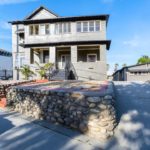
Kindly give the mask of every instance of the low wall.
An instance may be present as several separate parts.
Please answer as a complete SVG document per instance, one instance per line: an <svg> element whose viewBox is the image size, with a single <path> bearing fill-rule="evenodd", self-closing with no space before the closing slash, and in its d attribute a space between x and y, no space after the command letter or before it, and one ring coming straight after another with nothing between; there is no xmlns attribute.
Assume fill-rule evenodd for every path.
<svg viewBox="0 0 150 150"><path fill-rule="evenodd" d="M6 80L0 80L0 99L6 97L7 92L8 88L11 88L9 87L19 85L31 82L33 81L15 81L11 80L13 81L9 80L8 81Z"/></svg>
<svg viewBox="0 0 150 150"><path fill-rule="evenodd" d="M62 124L69 127L76 129L94 138L102 140L102 139L106 139L114 135L114 129L117 123L116 120L115 99L113 89L113 85L114 84L110 83L107 88L107 89L102 92L98 93L88 92L81 92L61 90L45 90L33 88L13 87L8 91L7 98L7 102L9 107L14 110L37 119L43 119L58 124Z"/></svg>

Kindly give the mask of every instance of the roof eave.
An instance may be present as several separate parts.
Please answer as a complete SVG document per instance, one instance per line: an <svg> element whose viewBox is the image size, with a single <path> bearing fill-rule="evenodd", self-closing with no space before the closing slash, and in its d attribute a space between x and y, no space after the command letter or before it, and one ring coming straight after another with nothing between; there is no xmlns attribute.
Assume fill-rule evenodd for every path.
<svg viewBox="0 0 150 150"><path fill-rule="evenodd" d="M86 16L82 16L66 17L62 17L47 19L34 20L30 20L14 21L13 21L8 22L14 25L17 24L26 24L41 23L54 22L69 21L78 21L93 20L106 20L106 24L107 24L109 19L109 15L107 14L103 15L98 15Z"/></svg>
<svg viewBox="0 0 150 150"><path fill-rule="evenodd" d="M104 45L102 44L106 45L106 49L109 50L111 41L109 40L106 40L102 41L70 41L66 42L68 41L64 42L60 42L46 43L37 43L25 44L21 44L19 45L25 48L34 47L36 47L53 46L68 45L78 45L91 44L89 45L94 44L100 44Z"/></svg>

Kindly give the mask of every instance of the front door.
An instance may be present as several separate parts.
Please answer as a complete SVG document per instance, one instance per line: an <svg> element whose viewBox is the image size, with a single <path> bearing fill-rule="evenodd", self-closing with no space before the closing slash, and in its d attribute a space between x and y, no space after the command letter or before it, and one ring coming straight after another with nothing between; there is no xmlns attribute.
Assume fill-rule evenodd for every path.
<svg viewBox="0 0 150 150"><path fill-rule="evenodd" d="M63 70L65 68L66 64L70 62L70 55L68 54L64 55L61 55L62 68Z"/></svg>

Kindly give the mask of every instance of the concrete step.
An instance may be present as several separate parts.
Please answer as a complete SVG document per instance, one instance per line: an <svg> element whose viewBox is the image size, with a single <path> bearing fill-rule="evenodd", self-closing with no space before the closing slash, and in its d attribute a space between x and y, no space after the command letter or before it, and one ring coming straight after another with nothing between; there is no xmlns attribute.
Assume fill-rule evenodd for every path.
<svg viewBox="0 0 150 150"><path fill-rule="evenodd" d="M51 80L65 80L65 70L59 70L57 74L51 78L53 79Z"/></svg>

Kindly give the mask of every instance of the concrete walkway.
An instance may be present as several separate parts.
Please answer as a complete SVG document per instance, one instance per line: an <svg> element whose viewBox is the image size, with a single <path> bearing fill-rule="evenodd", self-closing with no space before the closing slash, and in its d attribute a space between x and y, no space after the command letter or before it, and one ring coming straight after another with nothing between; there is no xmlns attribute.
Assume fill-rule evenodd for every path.
<svg viewBox="0 0 150 150"><path fill-rule="evenodd" d="M0 110L0 150L99 150L98 145L91 145L88 143L81 141L77 140L82 138L80 137L73 137L71 138L65 135L43 127L37 124L32 123L29 121L23 118L17 113L9 113L2 110Z"/></svg>
<svg viewBox="0 0 150 150"><path fill-rule="evenodd" d="M120 122L116 131L115 137L106 147L106 149L111 150L150 150L150 83L134 82L115 82L117 101L118 117Z"/></svg>

